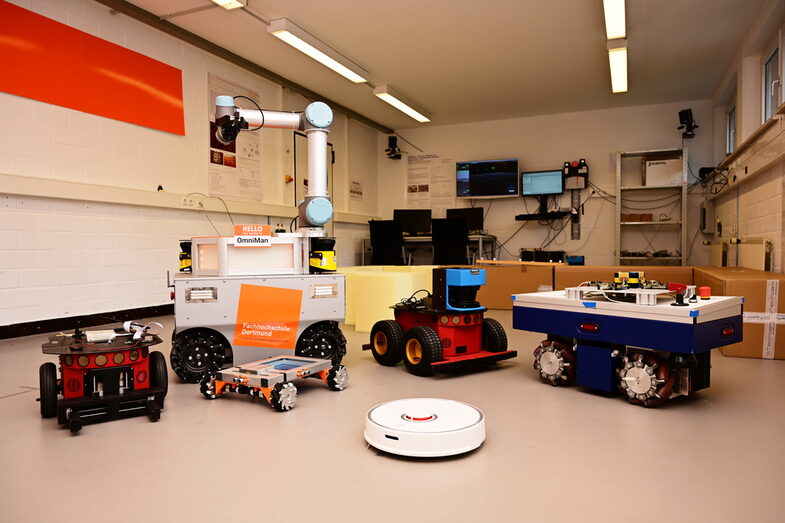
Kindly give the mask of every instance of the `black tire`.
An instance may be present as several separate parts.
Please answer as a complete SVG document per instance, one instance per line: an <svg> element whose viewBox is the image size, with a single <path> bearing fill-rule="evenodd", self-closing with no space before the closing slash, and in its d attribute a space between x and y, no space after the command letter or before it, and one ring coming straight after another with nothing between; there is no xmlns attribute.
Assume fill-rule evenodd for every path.
<svg viewBox="0 0 785 523"><path fill-rule="evenodd" d="M346 352L346 339L335 321L324 321L313 324L305 330L297 343L295 354L298 356L331 360L334 365L339 365Z"/></svg>
<svg viewBox="0 0 785 523"><path fill-rule="evenodd" d="M68 423L69 429L72 434L77 434L82 428L83 424L80 416L77 411L71 411L68 417Z"/></svg>
<svg viewBox="0 0 785 523"><path fill-rule="evenodd" d="M370 342L372 354L378 363L385 366L393 366L400 362L403 357L404 340L405 336L402 327L394 320L383 320L375 323L370 334Z"/></svg>
<svg viewBox="0 0 785 523"><path fill-rule="evenodd" d="M203 379L200 384L200 391L205 398L211 400L219 398L220 394L216 393L214 378L215 377L211 375L209 375Z"/></svg>
<svg viewBox="0 0 785 523"><path fill-rule="evenodd" d="M441 341L433 328L426 326L417 326L407 330L404 348L404 362L409 372L418 376L429 376L433 375L433 370L431 364L442 360L442 350Z"/></svg>
<svg viewBox="0 0 785 523"><path fill-rule="evenodd" d="M344 365L336 365L331 368L327 375L327 385L332 390L340 391L345 389L348 385L349 378L348 371Z"/></svg>
<svg viewBox="0 0 785 523"><path fill-rule="evenodd" d="M292 409L295 403L297 394L297 389L291 381L286 383L279 383L274 386L271 392L270 402L272 407L277 411L284 412Z"/></svg>
<svg viewBox="0 0 785 523"><path fill-rule="evenodd" d="M190 383L199 383L204 377L216 372L232 362L232 354L230 346L224 337L213 331L205 329L195 329L178 334L175 338L170 355L170 363L173 370L183 381Z"/></svg>
<svg viewBox="0 0 785 523"><path fill-rule="evenodd" d="M491 352L503 352L507 350L508 346L508 342L505 330L499 322L492 318L484 318L482 325L482 349Z"/></svg>
<svg viewBox="0 0 785 523"><path fill-rule="evenodd" d="M58 394L57 387L57 368L54 363L48 362L43 364L39 367L40 403L40 410L42 418L51 418L56 416L57 412L57 398Z"/></svg>
<svg viewBox="0 0 785 523"><path fill-rule="evenodd" d="M162 392L158 395L156 395L156 400L160 408L163 408L163 400L166 396L168 392L168 375L166 363L164 355L158 351L152 351L149 355L149 360L150 382L152 387L162 387Z"/></svg>

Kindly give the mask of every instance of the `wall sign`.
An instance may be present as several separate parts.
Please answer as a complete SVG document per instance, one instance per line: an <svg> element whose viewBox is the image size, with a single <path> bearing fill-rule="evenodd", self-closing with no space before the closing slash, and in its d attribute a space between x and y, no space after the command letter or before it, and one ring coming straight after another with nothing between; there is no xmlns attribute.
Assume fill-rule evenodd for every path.
<svg viewBox="0 0 785 523"><path fill-rule="evenodd" d="M0 54L3 58L0 70L0 91L88 113L180 135L185 135L182 90L182 74L181 70L9 3L0 0Z"/></svg>

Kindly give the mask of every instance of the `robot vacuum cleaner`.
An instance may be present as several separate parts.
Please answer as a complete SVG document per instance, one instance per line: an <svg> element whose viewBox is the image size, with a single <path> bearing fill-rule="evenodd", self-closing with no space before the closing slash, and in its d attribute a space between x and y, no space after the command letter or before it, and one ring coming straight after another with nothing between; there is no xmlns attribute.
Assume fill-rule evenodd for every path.
<svg viewBox="0 0 785 523"><path fill-rule="evenodd" d="M452 400L433 398L409 398L382 403L373 407L366 414L365 439L374 448L393 454L415 457L439 457L456 455L468 452L480 446L485 438L485 421L483 413L472 405Z"/></svg>

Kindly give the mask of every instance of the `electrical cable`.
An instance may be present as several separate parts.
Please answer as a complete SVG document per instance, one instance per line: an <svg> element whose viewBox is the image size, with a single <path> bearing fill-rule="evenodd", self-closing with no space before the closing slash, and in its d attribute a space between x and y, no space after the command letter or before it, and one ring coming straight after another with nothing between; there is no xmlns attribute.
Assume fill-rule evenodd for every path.
<svg viewBox="0 0 785 523"><path fill-rule="evenodd" d="M217 199L222 202L225 208L227 214L233 226L235 225L232 214L231 213L226 202L223 198L216 196L208 196L200 192L192 192L187 195L197 195L202 196L206 198L212 198Z"/></svg>
<svg viewBox="0 0 785 523"><path fill-rule="evenodd" d="M247 131L257 131L263 127L265 119L263 111L256 101L246 96L241 95L233 96L233 100L240 98L245 99L249 101L254 104L259 111L261 116L262 121L260 125L253 129L247 129Z"/></svg>
<svg viewBox="0 0 785 523"><path fill-rule="evenodd" d="M422 153L424 151L406 139L397 132L393 132L394 136L395 135Z"/></svg>
<svg viewBox="0 0 785 523"><path fill-rule="evenodd" d="M290 232L293 232L293 226L298 217L296 216L294 217L293 217L290 223L289 228Z"/></svg>

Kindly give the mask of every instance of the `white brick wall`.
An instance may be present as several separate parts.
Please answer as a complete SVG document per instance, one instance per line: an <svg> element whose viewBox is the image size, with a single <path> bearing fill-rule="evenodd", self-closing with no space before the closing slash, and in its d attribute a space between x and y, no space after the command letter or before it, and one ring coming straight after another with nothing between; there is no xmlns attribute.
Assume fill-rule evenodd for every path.
<svg viewBox="0 0 785 523"><path fill-rule="evenodd" d="M785 205L783 201L785 194L783 187L785 183L785 162L780 162L763 173L757 175L737 188L726 189L727 193L716 199L717 218L723 225L723 237L736 236L732 232L734 224L738 227L738 236L742 238L765 238L773 243L772 270L776 272L783 272L783 239L783 227L785 220ZM731 249L729 253L729 265L735 265L735 250Z"/></svg>
<svg viewBox="0 0 785 523"><path fill-rule="evenodd" d="M182 137L0 92L0 141L0 173L153 191L161 183L168 192L179 194L198 192L207 194L207 78L209 72L258 92L265 108L288 109L293 97L278 86L123 15L111 15L109 9L90 0L11 0L14 4L182 69L186 135ZM166 270L177 271L179 240L198 235L215 235L203 212L13 195L0 186L0 325L170 303L165 280ZM265 189L262 203L290 206L282 175L288 170L290 138L281 131L268 129L263 139ZM359 238L367 235L367 225L338 224L339 264L359 264ZM288 228L288 218L234 215L236 223L282 223ZM209 214L222 234L230 234L229 221L223 213ZM331 133L332 140L349 144L344 124ZM344 171L335 174L347 178ZM357 152L347 145L347 152Z"/></svg>
<svg viewBox="0 0 785 523"><path fill-rule="evenodd" d="M166 286L166 270L176 272L178 268L179 240L198 235L216 235L203 212L27 197L1 194L0 209L0 325L170 303L169 290ZM210 217L221 234L229 234L231 224L225 214L210 213ZM269 223L266 217L234 215L237 223Z"/></svg>

